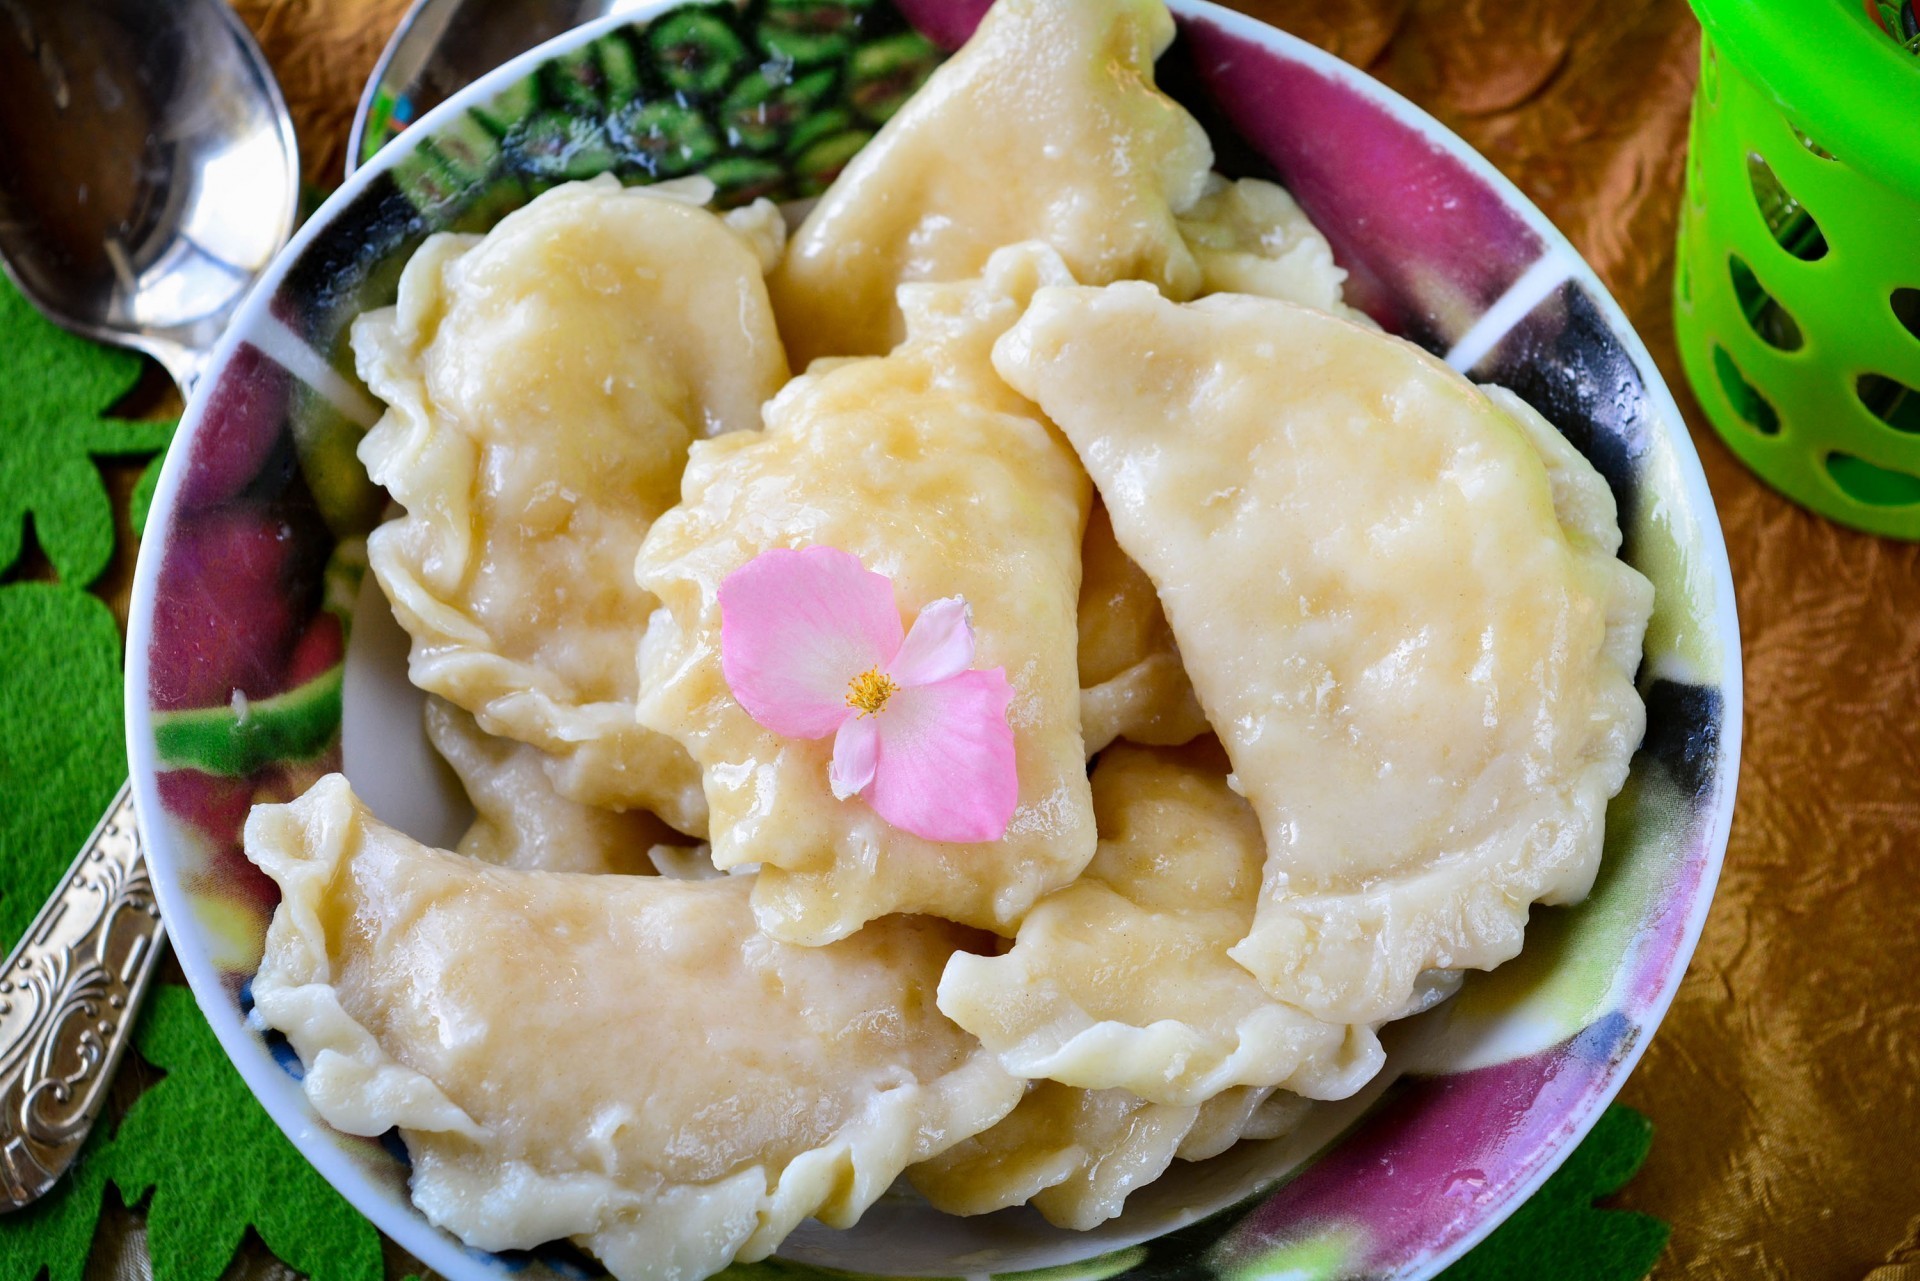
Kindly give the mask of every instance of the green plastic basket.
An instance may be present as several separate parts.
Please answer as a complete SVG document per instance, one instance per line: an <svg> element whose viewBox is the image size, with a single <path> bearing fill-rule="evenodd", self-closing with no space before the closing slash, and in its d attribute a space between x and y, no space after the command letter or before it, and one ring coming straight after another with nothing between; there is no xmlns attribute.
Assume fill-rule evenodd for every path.
<svg viewBox="0 0 1920 1281"><path fill-rule="evenodd" d="M1841 523L1879 534L1920 540L1920 60L1880 33L1857 0L1691 0L1705 30L1675 277L1676 339L1689 380L1719 434L1756 473L1792 499Z"/></svg>

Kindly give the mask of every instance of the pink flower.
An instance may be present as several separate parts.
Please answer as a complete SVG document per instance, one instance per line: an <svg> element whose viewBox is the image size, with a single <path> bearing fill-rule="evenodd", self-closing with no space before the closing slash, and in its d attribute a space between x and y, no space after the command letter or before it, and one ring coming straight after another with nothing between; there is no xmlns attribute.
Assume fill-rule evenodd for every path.
<svg viewBox="0 0 1920 1281"><path fill-rule="evenodd" d="M975 648L968 604L959 596L928 603L905 635L890 578L866 570L856 558L831 546L813 546L804 550L770 549L729 575L720 587L722 669L734 695L757 724L783 737L835 739L828 779L838 799L861 794L886 822L931 841L969 843L1001 839L1016 807L1018 786L1013 736L1005 715L1013 694L1002 668L970 670Z"/></svg>

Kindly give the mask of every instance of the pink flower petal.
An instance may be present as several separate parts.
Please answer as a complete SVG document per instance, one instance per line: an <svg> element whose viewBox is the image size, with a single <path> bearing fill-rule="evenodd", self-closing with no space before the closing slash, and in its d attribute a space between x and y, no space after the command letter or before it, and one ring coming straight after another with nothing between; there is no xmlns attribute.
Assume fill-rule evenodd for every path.
<svg viewBox="0 0 1920 1281"><path fill-rule="evenodd" d="M887 670L894 681L903 688L922 686L948 679L968 669L973 660L975 647L969 607L964 598L956 596L933 601L921 610Z"/></svg>
<svg viewBox="0 0 1920 1281"><path fill-rule="evenodd" d="M959 844L1001 839L1019 800L1014 740L1005 715L1013 693L1001 668L966 672L937 683L898 690L878 717L879 755L868 801L886 822L929 840Z"/></svg>
<svg viewBox="0 0 1920 1281"><path fill-rule="evenodd" d="M880 744L879 717L854 715L843 721L836 732L829 774L830 784L835 798L844 800L864 790L874 778Z"/></svg>
<svg viewBox="0 0 1920 1281"><path fill-rule="evenodd" d="M732 693L757 723L779 735L812 739L832 734L853 711L845 704L850 681L861 673L886 664L900 648L903 629L889 578L867 571L854 556L826 545L799 550L773 549L762 553L723 580L718 593L722 614L722 669Z"/></svg>

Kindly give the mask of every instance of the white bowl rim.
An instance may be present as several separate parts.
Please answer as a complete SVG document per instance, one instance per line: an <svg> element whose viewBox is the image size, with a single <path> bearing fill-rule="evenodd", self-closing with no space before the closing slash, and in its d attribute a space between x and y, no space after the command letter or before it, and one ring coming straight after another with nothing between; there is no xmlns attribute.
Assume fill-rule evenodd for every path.
<svg viewBox="0 0 1920 1281"><path fill-rule="evenodd" d="M1558 1146L1498 1204L1489 1205L1474 1228L1423 1261L1422 1277L1431 1277L1466 1254L1539 1189L1592 1129L1638 1063L1673 1000L1707 918L1724 859L1737 789L1743 717L1743 668L1731 568L1715 503L1683 416L1655 362L1613 296L1557 227L1492 163L1414 103L1356 67L1287 32L1208 0L1167 0L1176 15L1202 19L1317 72L1379 106L1485 182L1542 242L1541 262L1564 257L1566 276L1583 287L1639 374L1658 429L1674 448L1680 483L1696 519L1692 549L1706 559L1714 595L1713 634L1721 652L1719 756L1703 868L1674 959L1649 1010L1645 1029L1558 1137ZM240 346L258 331L291 265L358 196L452 118L493 97L552 59L614 31L682 6L690 0L645 0L555 37L508 61L438 105L359 167L302 225L235 314L203 373L159 476L146 527L160 536L141 546L131 597L125 673L126 731L134 797L157 901L166 922L192 920L164 823L152 825L145 816L161 814L153 733L149 662L154 607L167 532L189 467L192 441L207 416L208 396ZM174 937L174 949L198 1005L240 1076L302 1156L375 1226L422 1262L455 1281L499 1274L450 1234L430 1224L416 1208L380 1187L320 1133L298 1082L276 1064L229 1000L213 958L192 932Z"/></svg>

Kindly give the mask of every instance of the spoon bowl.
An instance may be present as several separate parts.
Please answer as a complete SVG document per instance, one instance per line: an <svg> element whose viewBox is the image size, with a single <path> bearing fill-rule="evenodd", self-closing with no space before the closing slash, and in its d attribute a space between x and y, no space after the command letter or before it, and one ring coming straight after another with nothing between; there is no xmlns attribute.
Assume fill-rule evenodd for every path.
<svg viewBox="0 0 1920 1281"><path fill-rule="evenodd" d="M291 234L298 211L299 171L293 128L278 86L249 32L222 0L0 0L0 258L23 293L56 323L92 339L145 351L159 360L186 391L239 303Z"/></svg>

